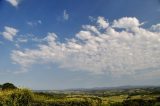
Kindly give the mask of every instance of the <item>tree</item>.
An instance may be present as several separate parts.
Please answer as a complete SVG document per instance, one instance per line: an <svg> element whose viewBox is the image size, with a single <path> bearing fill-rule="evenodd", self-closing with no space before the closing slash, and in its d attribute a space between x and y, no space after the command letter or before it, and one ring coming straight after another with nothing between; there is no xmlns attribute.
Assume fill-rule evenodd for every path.
<svg viewBox="0 0 160 106"><path fill-rule="evenodd" d="M4 83L2 86L2 90L10 90L18 88L13 84L11 83Z"/></svg>

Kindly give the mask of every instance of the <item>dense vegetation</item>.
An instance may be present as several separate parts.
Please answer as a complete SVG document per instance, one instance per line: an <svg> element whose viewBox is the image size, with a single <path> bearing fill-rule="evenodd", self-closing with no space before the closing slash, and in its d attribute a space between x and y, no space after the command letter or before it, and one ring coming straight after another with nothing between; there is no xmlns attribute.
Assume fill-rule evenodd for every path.
<svg viewBox="0 0 160 106"><path fill-rule="evenodd" d="M5 83L2 85L0 85L0 88L3 90L10 90L18 88L13 84L11 83Z"/></svg>
<svg viewBox="0 0 160 106"><path fill-rule="evenodd" d="M137 88L117 89L104 89L76 90L55 91L33 91L26 89L20 89L10 83L6 83L6 84L1 85L1 88L6 88L0 91L0 106L160 106L160 88L158 87Z"/></svg>
<svg viewBox="0 0 160 106"><path fill-rule="evenodd" d="M25 89L15 89L13 90L9 90L1 91L0 94L0 106L97 106L102 103L100 103L100 102L97 98L91 97L76 97L72 98L70 97L60 98L62 99L56 97L53 97L46 95L30 92L32 91Z"/></svg>

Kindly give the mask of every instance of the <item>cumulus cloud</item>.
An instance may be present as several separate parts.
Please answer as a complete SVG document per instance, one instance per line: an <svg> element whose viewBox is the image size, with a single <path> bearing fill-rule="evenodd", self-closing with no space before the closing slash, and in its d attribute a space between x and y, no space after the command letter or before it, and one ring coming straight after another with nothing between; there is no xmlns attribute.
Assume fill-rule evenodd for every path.
<svg viewBox="0 0 160 106"><path fill-rule="evenodd" d="M15 37L18 32L18 29L16 29L12 27L5 26L4 28L4 32L2 32L3 37L8 40L11 41L13 41L14 35Z"/></svg>
<svg viewBox="0 0 160 106"><path fill-rule="evenodd" d="M124 17L118 20L115 20L113 23L113 27L122 28L127 28L125 29L132 28L140 26L139 20L137 18L133 17Z"/></svg>
<svg viewBox="0 0 160 106"><path fill-rule="evenodd" d="M152 31L160 32L160 24L155 24L157 25L152 25L151 28Z"/></svg>
<svg viewBox="0 0 160 106"><path fill-rule="evenodd" d="M125 75L123 74L131 75L141 70L149 69L153 69L159 67L160 63L160 33L158 32L151 31L140 26L141 24L137 18L133 17L125 17L118 20L114 20L111 25L102 17L97 19L98 25L83 25L83 29L76 34L73 38L69 39L65 42L60 42L57 40L58 36L54 33L50 33L42 40L47 43L39 44L36 49L14 50L11 55L12 60L16 63L24 67L28 67L34 64L47 64L49 63L54 64L58 64L59 68L63 68L68 70L77 71L85 71L96 74L107 73L113 75ZM117 28L124 28L121 30L117 30Z"/></svg>
<svg viewBox="0 0 160 106"><path fill-rule="evenodd" d="M19 5L20 1L21 0L5 0L8 2L13 6L16 7Z"/></svg>
<svg viewBox="0 0 160 106"><path fill-rule="evenodd" d="M110 25L109 24L104 18L105 17L98 17L97 23L98 23L100 28L106 28Z"/></svg>

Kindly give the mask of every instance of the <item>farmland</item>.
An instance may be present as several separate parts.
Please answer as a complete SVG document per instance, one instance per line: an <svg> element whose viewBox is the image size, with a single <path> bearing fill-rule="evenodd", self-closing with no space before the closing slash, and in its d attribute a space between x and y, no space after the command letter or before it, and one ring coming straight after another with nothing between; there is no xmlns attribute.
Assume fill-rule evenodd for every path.
<svg viewBox="0 0 160 106"><path fill-rule="evenodd" d="M0 106L160 106L160 88L158 87L153 87L149 86L151 87L128 87L116 88L90 89L76 89L66 90L46 91L48 90L42 91L34 91L26 89L1 90L0 93Z"/></svg>

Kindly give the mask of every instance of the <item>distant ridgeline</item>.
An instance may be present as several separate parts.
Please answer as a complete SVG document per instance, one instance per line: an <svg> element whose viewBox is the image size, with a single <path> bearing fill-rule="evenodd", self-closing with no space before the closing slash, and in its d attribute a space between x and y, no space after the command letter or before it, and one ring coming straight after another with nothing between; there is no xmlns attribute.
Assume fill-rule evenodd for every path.
<svg viewBox="0 0 160 106"><path fill-rule="evenodd" d="M1 85L0 86L0 90L10 90L18 88L14 85L15 84L10 83L5 83Z"/></svg>

